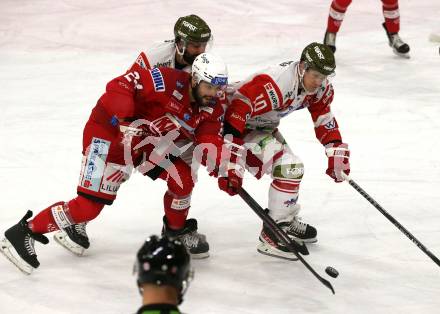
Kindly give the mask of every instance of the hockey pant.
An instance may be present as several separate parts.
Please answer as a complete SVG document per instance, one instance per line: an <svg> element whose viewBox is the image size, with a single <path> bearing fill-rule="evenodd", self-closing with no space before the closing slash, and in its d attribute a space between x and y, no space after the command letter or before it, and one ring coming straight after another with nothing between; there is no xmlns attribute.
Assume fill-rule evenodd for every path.
<svg viewBox="0 0 440 314"><path fill-rule="evenodd" d="M278 130L270 131L253 130L244 137L245 145L248 150L246 157L246 167L249 172L259 179L265 174L271 175L272 181L269 190L268 207L270 216L275 220L280 220L290 216L298 215L299 207L297 203L300 185L304 171L304 167L302 162L299 157L294 154Z"/></svg>

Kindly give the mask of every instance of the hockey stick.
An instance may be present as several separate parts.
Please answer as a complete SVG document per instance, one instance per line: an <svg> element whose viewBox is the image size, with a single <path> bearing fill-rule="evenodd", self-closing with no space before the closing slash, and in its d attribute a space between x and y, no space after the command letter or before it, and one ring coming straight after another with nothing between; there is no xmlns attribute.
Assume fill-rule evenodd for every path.
<svg viewBox="0 0 440 314"><path fill-rule="evenodd" d="M415 237L379 204L364 190L352 179L348 176L343 173L341 174L347 182L360 194L369 202L380 212L395 226L407 237L421 250L435 262L440 267L440 260Z"/></svg>
<svg viewBox="0 0 440 314"><path fill-rule="evenodd" d="M285 233L275 222L254 199L242 188L241 188L238 193L240 196L263 221L271 230L277 237L282 243L284 243L289 250L296 255L296 256L315 277L335 294L334 289L330 282L320 276L304 259L298 252L305 254L309 253L305 245L300 245L294 241L289 238ZM182 133L185 136L189 139L194 142L195 141L194 136L189 130L184 127L176 117L171 114L167 113L166 115L172 122Z"/></svg>
<svg viewBox="0 0 440 314"><path fill-rule="evenodd" d="M305 245L299 246L295 241L291 240L288 236L264 210L247 192L244 188L241 188L238 193L240 196L249 206L263 221L266 225L276 236L290 251L296 255L296 256L309 271L324 285L331 290L334 295L335 291L331 283L319 275L305 260L298 252L300 252L303 254L308 254L308 251Z"/></svg>

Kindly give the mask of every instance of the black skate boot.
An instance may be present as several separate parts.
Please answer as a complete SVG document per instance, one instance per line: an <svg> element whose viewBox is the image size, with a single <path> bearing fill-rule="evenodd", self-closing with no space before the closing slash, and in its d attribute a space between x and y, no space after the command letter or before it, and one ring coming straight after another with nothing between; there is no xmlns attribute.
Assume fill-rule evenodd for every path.
<svg viewBox="0 0 440 314"><path fill-rule="evenodd" d="M79 224L75 224L68 227L55 233L54 237L55 241L68 250L74 254L78 256L82 256L84 254L85 250L89 248L90 244L89 239L86 232L86 223L81 223Z"/></svg>
<svg viewBox="0 0 440 314"><path fill-rule="evenodd" d="M334 33L326 32L325 35L323 42L326 45L331 49L334 54L336 50L335 41L336 43L336 33Z"/></svg>
<svg viewBox="0 0 440 314"><path fill-rule="evenodd" d="M389 45L393 50L393 52L397 55L402 57L409 58L409 54L410 48L408 44L403 41L400 37L398 33L389 33L386 27L385 23L382 24L382 25L386 32L389 41Z"/></svg>
<svg viewBox="0 0 440 314"><path fill-rule="evenodd" d="M200 259L209 257L209 245L206 240L206 236L197 232L197 219L190 219L186 220L184 228L179 230L173 230L168 227L168 225L165 215L163 219L164 225L162 230L162 234L172 238L180 240L185 246L193 259Z"/></svg>
<svg viewBox="0 0 440 314"><path fill-rule="evenodd" d="M40 264L37 258L37 255L35 251L34 244L35 240L44 244L49 242L48 238L42 234L33 233L28 226L27 220L32 216L32 211L29 210L23 218L18 223L7 230L4 234L5 238L1 240L1 244L0 248L3 254L19 269L26 274L31 274L34 268L38 268Z"/></svg>
<svg viewBox="0 0 440 314"><path fill-rule="evenodd" d="M271 256L291 260L296 260L298 259L295 254L290 251L284 244L279 241L274 233L267 226L263 224L263 228L259 237L260 242L256 249L259 253ZM293 218L277 221L277 225L293 240L298 243L313 243L317 242L317 232L314 227L308 224L301 222L297 216L294 216ZM308 255L308 250L304 255Z"/></svg>

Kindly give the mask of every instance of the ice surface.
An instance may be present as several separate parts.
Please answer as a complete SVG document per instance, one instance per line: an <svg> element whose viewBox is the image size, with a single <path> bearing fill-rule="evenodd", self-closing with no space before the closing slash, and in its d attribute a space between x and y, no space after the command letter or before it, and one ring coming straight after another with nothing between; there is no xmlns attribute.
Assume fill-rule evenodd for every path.
<svg viewBox="0 0 440 314"><path fill-rule="evenodd" d="M303 47L311 41L321 41L324 34L330 1L307 0L253 1L169 1L1 0L0 5L0 168L0 228L2 232L21 218L28 208L37 212L54 202L74 197L80 164L82 129L91 110L110 79L123 73L141 50L158 41L171 38L173 24L179 16L195 13L209 21L215 35L214 50L228 61L232 80L239 80L261 67L280 61L298 58ZM211 247L211 258L194 262L196 274L181 309L190 313L439 313L440 269L410 241L346 183L334 184L325 174L326 160L322 146L316 141L308 112L303 110L283 119L281 130L293 149L305 161L306 171L300 197L303 219L318 227L319 243L310 246L311 255L305 259L335 286L335 297L299 263L270 258L256 253L257 236L261 226L259 219L238 197L232 198L218 191L216 182L201 171L199 185L195 188L190 216L198 218L200 231L207 234ZM337 75L333 80L336 94L333 107L345 141L349 143L352 151L352 177L435 254L440 257L440 108L440 61L437 44L428 41L429 34L439 26L440 3L436 0L401 1L401 37L411 45L411 59L405 60L393 55L381 25L383 19L380 1L353 1L337 39ZM37 245L41 267L30 276L25 276L0 257L0 313L134 313L141 303L131 271L135 253L145 238L161 229L163 183L151 181L137 174L121 188L117 201L88 226L92 242L86 256L78 259L52 242L48 246ZM267 200L268 178L258 181L248 176L244 186L263 206ZM329 278L323 271L330 264L341 273L337 279Z"/></svg>

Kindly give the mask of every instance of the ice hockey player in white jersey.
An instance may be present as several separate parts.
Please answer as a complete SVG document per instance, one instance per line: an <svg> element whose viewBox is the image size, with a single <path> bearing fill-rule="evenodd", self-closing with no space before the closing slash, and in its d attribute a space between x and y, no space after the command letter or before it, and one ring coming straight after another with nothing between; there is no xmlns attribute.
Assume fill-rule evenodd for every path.
<svg viewBox="0 0 440 314"><path fill-rule="evenodd" d="M169 40L159 43L140 53L136 61L142 68L167 67L184 70L187 72L191 72L191 66L198 55L206 51L207 47L212 41L211 31L207 23L202 19L196 15L188 15L178 19L174 27L174 40Z"/></svg>
<svg viewBox="0 0 440 314"><path fill-rule="evenodd" d="M299 62L285 62L256 73L240 83L231 97L231 102L226 112L224 130L225 136L233 136L234 142L243 147L235 150L244 152L245 168L259 179L266 173L273 178L269 188L268 213L289 236L296 241L308 243L317 241L317 230L309 224L300 221L298 215L300 207L297 201L304 170L303 162L291 149L277 128L282 118L300 109L307 108L312 118L316 137L324 147L328 160L327 174L337 182L343 182L342 172L348 174L350 170L348 145L343 142L336 120L330 108L334 93L328 77L334 75L336 66L334 55L328 46L318 43L310 43L303 51ZM264 224L259 239L258 251L263 254L293 260L297 259L276 237ZM236 168L228 171L226 176L219 178L219 188L234 196L242 185L242 173Z"/></svg>
<svg viewBox="0 0 440 314"><path fill-rule="evenodd" d="M210 27L203 19L196 15L189 15L178 18L174 26L174 40L168 40L157 44L140 53L135 62L143 68L168 67L183 70L189 73L191 72L191 66L197 56L203 53L212 42L212 36ZM86 232L86 223L82 223L73 225L55 233L54 238L58 243L73 253L80 256L83 255L85 250L89 248L90 244L88 236ZM191 154L192 150L188 150L184 161L191 160ZM183 146L187 143L179 143Z"/></svg>

